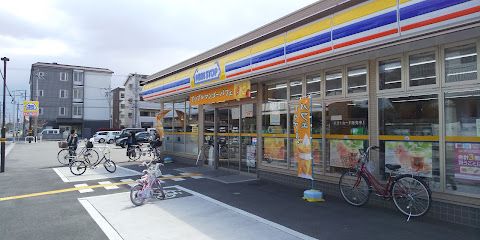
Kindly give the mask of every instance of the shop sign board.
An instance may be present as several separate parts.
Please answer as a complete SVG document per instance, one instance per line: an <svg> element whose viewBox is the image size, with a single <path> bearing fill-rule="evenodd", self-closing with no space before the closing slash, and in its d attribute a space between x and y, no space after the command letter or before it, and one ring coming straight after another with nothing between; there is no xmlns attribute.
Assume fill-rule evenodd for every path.
<svg viewBox="0 0 480 240"><path fill-rule="evenodd" d="M224 102L234 100L239 100L243 98L246 98L250 96L250 81L243 81L241 82L227 85L205 90L196 92L190 94L190 104L193 105L210 104Z"/></svg>
<svg viewBox="0 0 480 240"><path fill-rule="evenodd" d="M304 97L299 99L298 105L295 106L295 110L293 118L293 124L295 136L294 153L294 157L297 163L297 176L308 179L312 179L312 158L311 135L311 105L311 99L308 97Z"/></svg>
<svg viewBox="0 0 480 240"><path fill-rule="evenodd" d="M37 101L24 101L23 104L24 107L23 112L24 116L38 116L39 114L39 102Z"/></svg>
<svg viewBox="0 0 480 240"><path fill-rule="evenodd" d="M480 144L476 143L455 143L455 178L463 179L468 180L480 181Z"/></svg>
<svg viewBox="0 0 480 240"><path fill-rule="evenodd" d="M330 142L330 166L345 168L349 168L353 166L358 163L359 157L359 149L364 149L364 140L337 139L332 139L328 142Z"/></svg>
<svg viewBox="0 0 480 240"><path fill-rule="evenodd" d="M208 82L219 79L221 71L218 62L216 62L212 64L202 68L196 68L194 74L194 83L196 84L200 84Z"/></svg>
<svg viewBox="0 0 480 240"><path fill-rule="evenodd" d="M398 171L401 173L413 174L428 177L432 177L432 154L433 156L432 143L430 142L402 141L386 141L385 144L385 164L398 164L402 166Z"/></svg>

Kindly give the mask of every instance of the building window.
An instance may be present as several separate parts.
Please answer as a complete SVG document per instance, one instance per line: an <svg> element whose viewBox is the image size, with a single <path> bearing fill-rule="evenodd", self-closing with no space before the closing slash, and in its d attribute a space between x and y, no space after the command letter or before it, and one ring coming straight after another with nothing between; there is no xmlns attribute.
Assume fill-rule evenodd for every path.
<svg viewBox="0 0 480 240"><path fill-rule="evenodd" d="M60 74L60 81L68 81L68 73L66 72L62 72L58 73Z"/></svg>
<svg viewBox="0 0 480 240"><path fill-rule="evenodd" d="M147 111L140 111L140 116L145 117L149 117L149 112Z"/></svg>
<svg viewBox="0 0 480 240"><path fill-rule="evenodd" d="M436 84L436 54L432 51L433 52L422 53L409 56L409 86L418 86Z"/></svg>
<svg viewBox="0 0 480 240"><path fill-rule="evenodd" d="M128 113L128 117L131 118L133 118L133 113Z"/></svg>
<svg viewBox="0 0 480 240"><path fill-rule="evenodd" d="M477 80L477 59L476 44L470 44L466 45L448 48L445 49L445 82L449 83L462 81Z"/></svg>
<svg viewBox="0 0 480 240"><path fill-rule="evenodd" d="M328 104L325 110L326 112L326 165L327 167L326 171L332 173L337 173L341 172L357 163L359 158L359 149L364 149L368 144L368 100L355 100L353 101L336 102Z"/></svg>
<svg viewBox="0 0 480 240"><path fill-rule="evenodd" d="M125 108L125 104L120 104L120 108L123 109Z"/></svg>
<svg viewBox="0 0 480 240"><path fill-rule="evenodd" d="M123 92L121 93L120 94L120 99L124 99L125 95Z"/></svg>
<svg viewBox="0 0 480 240"><path fill-rule="evenodd" d="M402 72L401 59L393 59L391 60L380 61L379 64L379 90L383 90L401 88L402 84Z"/></svg>
<svg viewBox="0 0 480 240"><path fill-rule="evenodd" d="M424 177L429 181L432 189L438 189L440 172L439 161L439 124L438 97L436 94L428 95L393 98L380 98L378 103L380 152L385 153L380 155L380 174L390 171L385 169L385 164L397 164L401 165L400 173L420 175Z"/></svg>
<svg viewBox="0 0 480 240"><path fill-rule="evenodd" d="M83 112L83 106L81 105L73 105L72 115L77 116L82 116Z"/></svg>
<svg viewBox="0 0 480 240"><path fill-rule="evenodd" d="M72 93L73 95L73 99L83 99L83 89L81 88L74 88Z"/></svg>
<svg viewBox="0 0 480 240"><path fill-rule="evenodd" d="M84 73L79 71L74 71L73 74L73 80L74 84L81 85L83 85L84 75Z"/></svg>
<svg viewBox="0 0 480 240"><path fill-rule="evenodd" d="M287 95L287 83L285 82L281 82L283 83L278 83L265 85L266 87L266 92L265 90L266 96L266 100L271 101L284 101L288 100Z"/></svg>
<svg viewBox="0 0 480 240"><path fill-rule="evenodd" d="M290 81L290 99L293 100L298 99L302 97L302 84L303 86L301 79L300 81L296 80L298 81Z"/></svg>
<svg viewBox="0 0 480 240"><path fill-rule="evenodd" d="M445 173L446 177L445 182L447 191L458 192L480 195L480 100L480 89L475 91L455 92L445 93L445 100L444 108L445 118L446 148L445 155L446 160Z"/></svg>
<svg viewBox="0 0 480 240"><path fill-rule="evenodd" d="M306 89L307 96L312 96L320 95L321 93L321 76L319 75L314 75L312 76L307 76Z"/></svg>
<svg viewBox="0 0 480 240"><path fill-rule="evenodd" d="M44 113L44 108L39 108L39 115L43 115Z"/></svg>
<svg viewBox="0 0 480 240"><path fill-rule="evenodd" d="M347 80L348 92L349 94L358 93L362 93L367 91L367 70L366 66L356 66L354 67L348 67L347 70Z"/></svg>
<svg viewBox="0 0 480 240"><path fill-rule="evenodd" d="M59 93L59 97L62 98L68 98L68 90L61 89Z"/></svg>
<svg viewBox="0 0 480 240"><path fill-rule="evenodd" d="M38 95L39 97L43 97L44 95L44 90L38 90Z"/></svg>
<svg viewBox="0 0 480 240"><path fill-rule="evenodd" d="M64 107L60 107L59 110L59 115L62 116L66 116L66 108Z"/></svg>
<svg viewBox="0 0 480 240"><path fill-rule="evenodd" d="M326 85L326 96L330 96L341 95L342 93L342 73L339 69L334 71L327 71L325 75Z"/></svg>

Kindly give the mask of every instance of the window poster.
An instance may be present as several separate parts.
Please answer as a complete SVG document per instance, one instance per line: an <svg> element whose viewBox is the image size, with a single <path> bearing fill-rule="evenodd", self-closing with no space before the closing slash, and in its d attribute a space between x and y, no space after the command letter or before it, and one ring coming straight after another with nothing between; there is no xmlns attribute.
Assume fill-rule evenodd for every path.
<svg viewBox="0 0 480 240"><path fill-rule="evenodd" d="M331 139L330 142L330 166L346 168L352 167L357 164L360 156L359 149L364 149L364 140L359 140L337 139Z"/></svg>
<svg viewBox="0 0 480 240"><path fill-rule="evenodd" d="M270 113L270 125L276 126L280 125L280 114L276 114L272 113L271 115Z"/></svg>
<svg viewBox="0 0 480 240"><path fill-rule="evenodd" d="M480 144L476 143L455 143L455 178L470 180L480 181Z"/></svg>
<svg viewBox="0 0 480 240"><path fill-rule="evenodd" d="M385 164L398 164L402 166L398 171L401 173L413 174L428 177L432 177L432 157L433 151L431 142L422 142L390 141L386 141L385 144Z"/></svg>

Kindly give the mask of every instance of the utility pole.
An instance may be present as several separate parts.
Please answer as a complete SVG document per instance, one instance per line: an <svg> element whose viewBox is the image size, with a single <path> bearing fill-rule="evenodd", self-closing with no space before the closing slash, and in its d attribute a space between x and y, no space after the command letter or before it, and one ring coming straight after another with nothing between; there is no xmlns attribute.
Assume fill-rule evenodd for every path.
<svg viewBox="0 0 480 240"><path fill-rule="evenodd" d="M25 117L22 112L22 137L24 138L26 137L25 130ZM28 90L24 90L24 102L26 101L27 91Z"/></svg>
<svg viewBox="0 0 480 240"><path fill-rule="evenodd" d="M5 133L5 110L6 106L5 102L6 96L6 79L7 75L6 68L7 60L8 62L10 58L4 57L0 59L4 62L3 81L3 92L2 121L1 138L1 157L0 164L1 162L0 172L4 172L5 170L5 144L6 138Z"/></svg>

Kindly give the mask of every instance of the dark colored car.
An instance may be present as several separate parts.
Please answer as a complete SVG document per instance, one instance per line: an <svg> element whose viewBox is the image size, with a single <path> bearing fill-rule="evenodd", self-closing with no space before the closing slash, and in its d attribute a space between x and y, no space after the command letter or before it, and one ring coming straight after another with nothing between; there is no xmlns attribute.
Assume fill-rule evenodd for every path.
<svg viewBox="0 0 480 240"><path fill-rule="evenodd" d="M133 132L135 134L139 132L142 132L146 130L142 128L126 128L122 130L120 134L115 137L115 142L117 139L124 138L128 137L128 133Z"/></svg>
<svg viewBox="0 0 480 240"><path fill-rule="evenodd" d="M151 134L148 132L142 131L144 132L139 132L135 134L135 137L137 141L137 143L148 143L151 138ZM116 146L120 146L124 149L127 145L127 138L129 137L124 137L122 138L118 138L116 141Z"/></svg>

